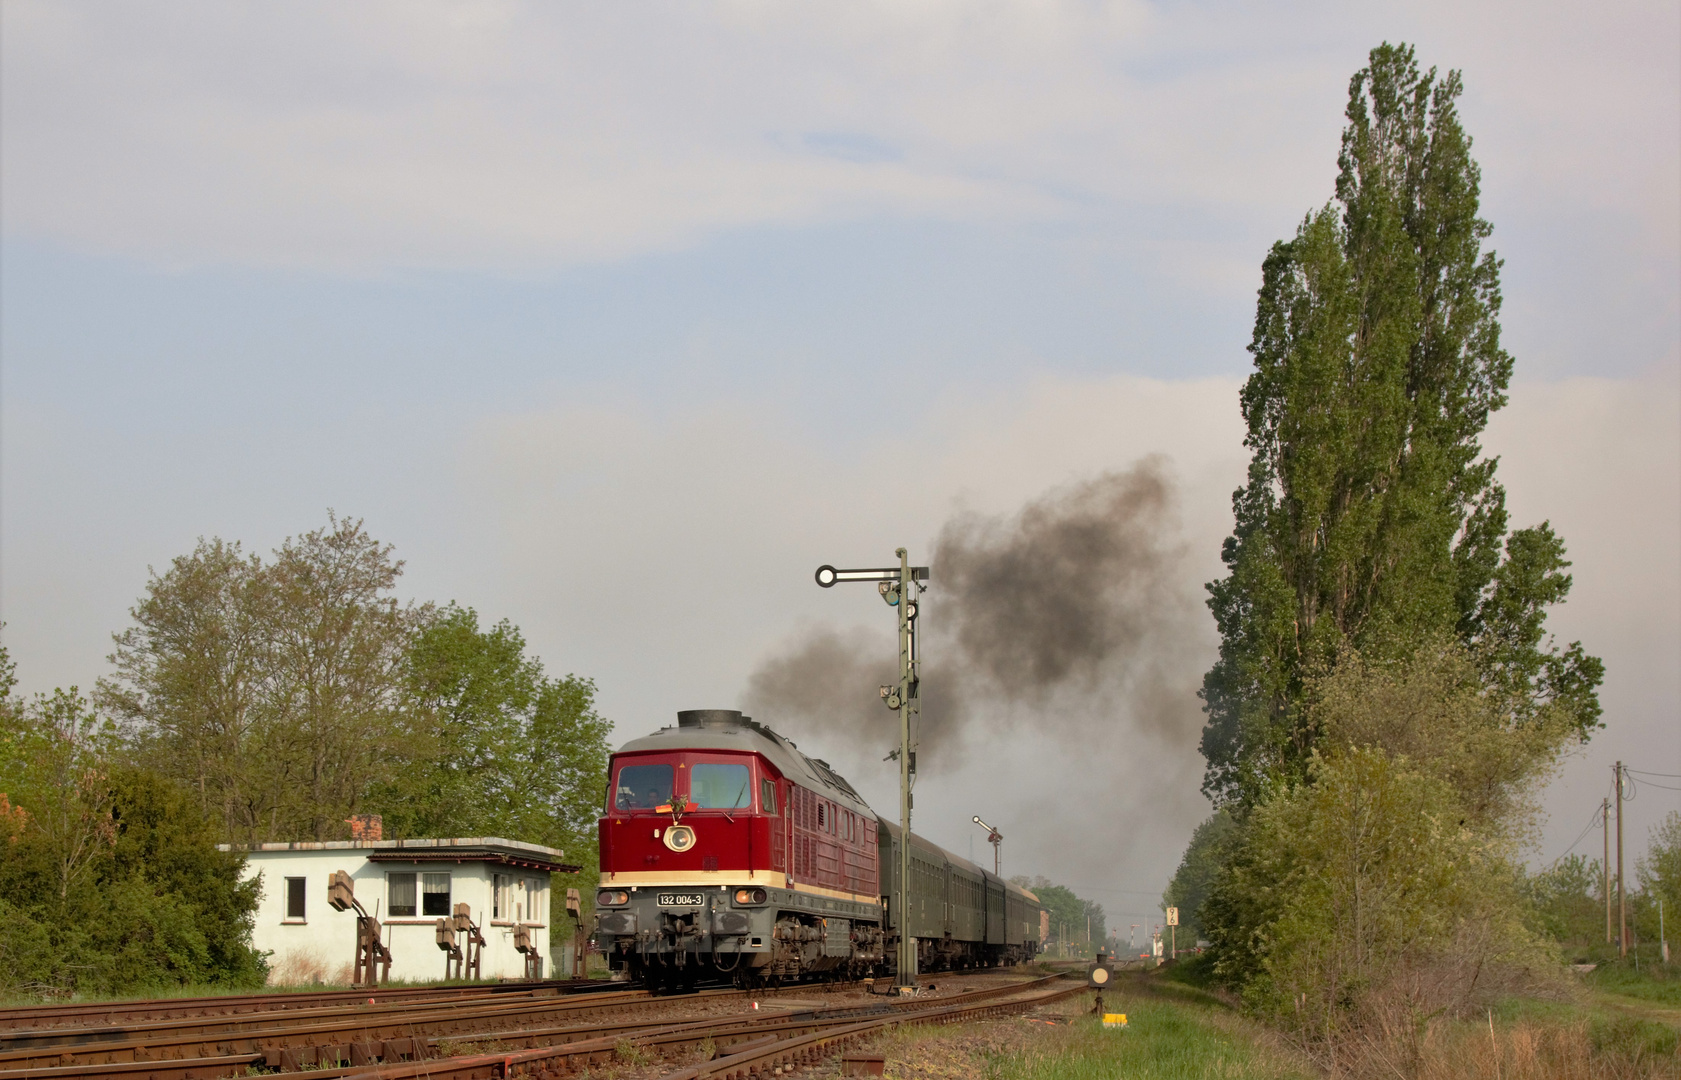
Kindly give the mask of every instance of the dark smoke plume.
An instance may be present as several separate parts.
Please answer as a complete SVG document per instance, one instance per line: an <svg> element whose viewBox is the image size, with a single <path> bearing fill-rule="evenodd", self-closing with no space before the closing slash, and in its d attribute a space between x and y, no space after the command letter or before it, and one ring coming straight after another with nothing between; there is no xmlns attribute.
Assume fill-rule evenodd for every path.
<svg viewBox="0 0 1681 1080"><path fill-rule="evenodd" d="M957 765L968 745L996 732L1027 730L1067 743L1142 733L1179 750L1194 744L1202 722L1195 691L1207 649L1201 600L1187 583L1186 552L1177 527L1177 495L1161 458L1148 458L1129 470L1045 495L1008 519L961 516L945 524L935 544L929 593L924 597L922 710L916 735L931 765ZM752 675L744 704L754 715L789 733L878 754L898 743L898 719L878 698L877 687L897 678L896 637L884 631L807 631Z"/></svg>

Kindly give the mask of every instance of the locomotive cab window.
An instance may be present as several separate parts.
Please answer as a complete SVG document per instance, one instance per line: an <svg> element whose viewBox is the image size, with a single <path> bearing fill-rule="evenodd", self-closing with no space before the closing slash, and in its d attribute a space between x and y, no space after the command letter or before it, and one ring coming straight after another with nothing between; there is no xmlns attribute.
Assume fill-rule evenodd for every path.
<svg viewBox="0 0 1681 1080"><path fill-rule="evenodd" d="M763 814L772 815L777 814L776 795L776 787L773 780L767 777L761 779L761 810Z"/></svg>
<svg viewBox="0 0 1681 1080"><path fill-rule="evenodd" d="M745 764L714 762L696 762L689 771L690 790L689 805L696 808L732 810L745 808L750 804L751 794L749 769Z"/></svg>
<svg viewBox="0 0 1681 1080"><path fill-rule="evenodd" d="M670 803L672 797L673 767L669 764L622 765L618 771L614 807L619 810L652 809Z"/></svg>

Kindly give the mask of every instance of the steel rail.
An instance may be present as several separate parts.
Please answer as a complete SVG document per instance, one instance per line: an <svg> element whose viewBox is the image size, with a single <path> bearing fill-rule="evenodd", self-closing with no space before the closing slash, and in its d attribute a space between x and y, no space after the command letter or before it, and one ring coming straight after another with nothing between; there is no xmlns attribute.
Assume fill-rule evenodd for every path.
<svg viewBox="0 0 1681 1080"><path fill-rule="evenodd" d="M471 1010L416 1007L347 1010L355 1014L341 1019L301 1018L296 1026L230 1033L217 1037L200 1034L100 1045L48 1047L6 1055L0 1080L81 1076L96 1067L101 1075L187 1079L225 1077L252 1066L290 1070L326 1064L310 1072L316 1078L347 1074L382 1060L431 1058L439 1043L489 1043L500 1047L607 1039L608 1051L626 1038L637 1041L659 1032L706 1025L729 1027L732 1021L712 1017L674 1023L670 1018L617 1018L610 1022L547 1028L522 1022L567 1015L580 1020L592 1013L644 1013L650 1008L735 997L831 992L847 984L807 984L753 991L719 990L678 997L654 997L641 990L579 998L550 997L541 1002ZM753 1018L734 1013L734 1025L762 1030L764 1022L793 1017L824 1017L827 1023L868 1012L912 1008L924 1003L916 999L895 999L889 1004L819 1006L813 1009L766 1011ZM965 992L942 1001L973 1000L1015 992L1048 980ZM340 1062L353 1062L351 1068L333 1068Z"/></svg>
<svg viewBox="0 0 1681 1080"><path fill-rule="evenodd" d="M558 996L476 1005L427 1002L418 1006L340 1007L317 1014L273 1014L267 1022L251 1028L240 1018L225 1019L218 1030L152 1032L141 1038L90 1041L0 1050L0 1075L51 1065L105 1066L126 1062L259 1054L286 1046L380 1041L410 1037L415 1030L446 1036L473 1033L509 1023L511 1018L523 1018L535 1023L567 1017L581 1018L602 1012L655 1007L666 1002L641 989L616 993ZM707 991L689 999L734 995L736 991ZM194 1020L185 1025L190 1028L206 1027L208 1022Z"/></svg>
<svg viewBox="0 0 1681 1080"><path fill-rule="evenodd" d="M178 1074L188 1076L210 1061L278 1064L289 1049L293 1059L309 1063L319 1057L312 1048L326 1048L341 1055L330 1060L377 1060L390 1056L407 1058L423 1052L428 1040L525 1029L548 1022L639 1012L723 998L832 991L842 984L810 984L752 991L717 989L673 997L656 996L643 989L563 995L545 992L542 998L456 1000L347 1006L266 1014L161 1022L139 1032L77 1029L49 1029L20 1040L34 1045L0 1046L0 1078L35 1074L42 1069L85 1069L96 1065L106 1072L126 1064L142 1064L153 1070L174 1061L195 1063Z"/></svg>
<svg viewBox="0 0 1681 1080"><path fill-rule="evenodd" d="M312 1008L366 1001L369 997L384 1001L445 1000L484 995L518 995L551 989L563 993L582 992L596 986L611 984L611 980L549 980L533 983L476 983L450 987L416 987L324 990L176 998L138 999L93 1003L61 1003L0 1008L0 1032L17 1029L94 1024L115 1025L126 1022Z"/></svg>
<svg viewBox="0 0 1681 1080"><path fill-rule="evenodd" d="M45 1047L74 1046L107 1041L140 1040L177 1035L196 1035L205 1037L254 1030L267 1026L297 1026L350 1015L370 1017L382 1013L445 1005L456 1009L567 996L545 989L514 995L445 996L393 1001L367 997L357 1002L256 1012L244 1012L146 1020L118 1025L60 1027L0 1032L0 1061L10 1051Z"/></svg>
<svg viewBox="0 0 1681 1080"><path fill-rule="evenodd" d="M833 1029L739 1049L736 1053L665 1075L661 1080L746 1080L750 1077L765 1075L780 1066L805 1064L828 1058L849 1044L883 1029L910 1023L951 1024L1022 1011L1085 992L1084 984L1044 992L1027 998L932 1008L880 1019L867 1020Z"/></svg>
<svg viewBox="0 0 1681 1080"><path fill-rule="evenodd" d="M870 1006L771 1014L759 1019L732 1018L695 1021L645 1033L633 1039L605 1037L540 1048L426 1059L401 1064L311 1072L313 1078L343 1077L358 1080L498 1080L512 1076L559 1077L577 1067L609 1061L624 1043L669 1051L696 1046L708 1040L737 1052L672 1076L746 1075L754 1067L812 1057L816 1048L839 1045L890 1025L918 1022L945 1023L1032 1007L1085 991L1083 984L1004 1001L991 1000L1060 980L1061 976L940 999L938 1004L913 998ZM876 1015L861 1018L857 1014L873 1009Z"/></svg>
<svg viewBox="0 0 1681 1080"><path fill-rule="evenodd" d="M647 1035L709 1025L713 1033L735 1034L735 1028L761 1033L769 1024L814 1021L832 1023L926 1007L930 1000L883 995L876 1001L763 1011L722 1017L709 1017L675 1023L667 1019L628 1019L617 1023L485 1033L449 1040L455 1046L476 1043L494 1043L500 1051L580 1043L592 1038L628 1039L635 1042ZM1061 977L1055 976L959 993L938 999L942 1005L979 1001L1039 988Z"/></svg>

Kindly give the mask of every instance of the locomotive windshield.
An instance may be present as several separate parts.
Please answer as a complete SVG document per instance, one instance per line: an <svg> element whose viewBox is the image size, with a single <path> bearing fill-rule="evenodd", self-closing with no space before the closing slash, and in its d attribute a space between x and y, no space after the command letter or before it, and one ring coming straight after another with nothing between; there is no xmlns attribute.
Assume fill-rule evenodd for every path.
<svg viewBox="0 0 1681 1080"><path fill-rule="evenodd" d="M696 762L690 771L690 788L689 806L729 810L747 807L751 800L749 770L745 764L709 762Z"/></svg>
<svg viewBox="0 0 1681 1080"><path fill-rule="evenodd" d="M670 802L672 796L673 766L669 764L644 764L640 765L624 765L619 769L615 791L614 807L619 810L652 809Z"/></svg>

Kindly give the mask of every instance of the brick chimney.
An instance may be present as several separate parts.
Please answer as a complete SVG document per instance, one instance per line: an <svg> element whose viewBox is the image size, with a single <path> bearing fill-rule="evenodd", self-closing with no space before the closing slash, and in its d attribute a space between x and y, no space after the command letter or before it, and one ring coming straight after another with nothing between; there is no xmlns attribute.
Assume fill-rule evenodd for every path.
<svg viewBox="0 0 1681 1080"><path fill-rule="evenodd" d="M377 814L356 814L345 820L351 826L352 840L362 842L382 840L382 816Z"/></svg>

